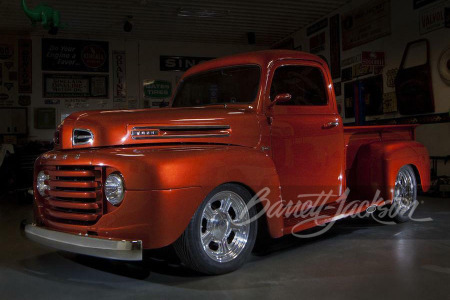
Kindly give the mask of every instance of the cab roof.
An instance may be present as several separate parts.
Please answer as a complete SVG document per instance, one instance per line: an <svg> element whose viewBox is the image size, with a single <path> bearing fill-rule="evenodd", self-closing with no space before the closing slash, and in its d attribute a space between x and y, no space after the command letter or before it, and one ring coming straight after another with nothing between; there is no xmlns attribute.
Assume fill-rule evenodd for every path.
<svg viewBox="0 0 450 300"><path fill-rule="evenodd" d="M306 52L290 50L263 50L259 51L238 54L222 57L201 63L191 68L186 72L184 77L197 73L213 69L229 66L247 64L256 64L262 67L267 66L275 61L287 59L297 59L317 61L323 65L327 65L320 57Z"/></svg>

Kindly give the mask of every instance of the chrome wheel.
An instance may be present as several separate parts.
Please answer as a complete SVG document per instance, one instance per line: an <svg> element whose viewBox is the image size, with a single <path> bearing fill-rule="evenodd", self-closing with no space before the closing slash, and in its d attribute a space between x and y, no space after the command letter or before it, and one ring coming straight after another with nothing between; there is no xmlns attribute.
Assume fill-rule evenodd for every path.
<svg viewBox="0 0 450 300"><path fill-rule="evenodd" d="M249 237L250 225L249 218L249 212L246 203L241 196L231 191L223 191L214 195L206 204L202 212L200 228L200 236L203 248L206 254L212 259L217 262L228 262L234 259L240 254L247 244Z"/></svg>
<svg viewBox="0 0 450 300"><path fill-rule="evenodd" d="M398 206L401 213L406 211L411 208L415 200L416 189L415 184L414 175L410 169L411 168L402 168L399 172L395 184L394 197L394 201Z"/></svg>

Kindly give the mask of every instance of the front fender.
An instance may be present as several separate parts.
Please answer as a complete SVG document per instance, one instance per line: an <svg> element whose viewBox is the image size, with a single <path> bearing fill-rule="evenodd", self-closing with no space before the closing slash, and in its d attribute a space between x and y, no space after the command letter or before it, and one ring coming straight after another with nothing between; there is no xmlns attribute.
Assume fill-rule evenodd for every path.
<svg viewBox="0 0 450 300"><path fill-rule="evenodd" d="M233 146L214 146L194 146L162 147L99 149L92 156L92 165L102 164L118 170L123 174L127 191L134 192L149 191L158 196L158 207L164 207L164 209L158 209L158 214L153 214L151 209L147 218L151 219L153 236L145 246L149 245L153 248L162 247L175 241L186 228L199 205L214 188L224 183L233 182L243 184L256 193L266 187L270 189L270 194L264 198L268 200L264 205L271 205L281 200L278 175L271 158L265 153L252 148ZM281 217L274 216L267 219L269 232L272 237L280 237L283 233L283 221ZM153 244L155 231L167 235L160 239L163 243ZM166 196L180 193L184 196L176 200L171 196L170 200L164 202ZM174 210L182 210L176 214L177 220L173 222ZM190 190L195 192L175 192L175 191ZM164 193L160 191L174 191L174 193ZM121 206L116 213L120 215Z"/></svg>

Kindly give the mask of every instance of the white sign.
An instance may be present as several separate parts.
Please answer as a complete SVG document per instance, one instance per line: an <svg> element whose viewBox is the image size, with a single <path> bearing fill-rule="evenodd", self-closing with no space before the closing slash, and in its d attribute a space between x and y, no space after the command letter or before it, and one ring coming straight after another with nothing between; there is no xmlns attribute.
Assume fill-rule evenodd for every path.
<svg viewBox="0 0 450 300"><path fill-rule="evenodd" d="M113 51L113 98L122 98L126 97L126 55L124 51Z"/></svg>
<svg viewBox="0 0 450 300"><path fill-rule="evenodd" d="M420 12L420 34L424 34L444 27L445 25L445 8L443 4L441 4L424 10Z"/></svg>

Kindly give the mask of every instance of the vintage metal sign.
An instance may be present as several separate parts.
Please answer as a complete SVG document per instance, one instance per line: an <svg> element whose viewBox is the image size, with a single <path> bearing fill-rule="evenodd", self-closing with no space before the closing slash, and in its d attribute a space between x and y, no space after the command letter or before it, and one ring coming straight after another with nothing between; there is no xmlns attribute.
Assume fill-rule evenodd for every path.
<svg viewBox="0 0 450 300"><path fill-rule="evenodd" d="M32 41L29 39L21 39L18 43L18 89L19 93L32 93Z"/></svg>
<svg viewBox="0 0 450 300"><path fill-rule="evenodd" d="M381 67L385 65L385 54L386 53L382 52L362 51L361 58L362 56L361 62L362 66L374 66Z"/></svg>
<svg viewBox="0 0 450 300"><path fill-rule="evenodd" d="M210 60L215 58L209 57L201 57L179 56L162 56L164 55L160 56L160 70L163 71L185 71L191 67L196 65L202 62Z"/></svg>
<svg viewBox="0 0 450 300"><path fill-rule="evenodd" d="M60 74L44 74L43 77L44 84L43 85L43 97L48 98L71 98L75 97L88 98L108 98L108 87L109 75L92 75Z"/></svg>
<svg viewBox="0 0 450 300"><path fill-rule="evenodd" d="M375 0L365 4L342 15L342 44L343 50L348 50L360 45L364 44L390 34L391 33L390 18L390 0Z"/></svg>
<svg viewBox="0 0 450 300"><path fill-rule="evenodd" d="M171 83L170 81L160 80L153 80L155 81L150 81L145 83L144 86L144 96L147 98L154 98L158 99L163 98L167 98L171 96L172 86L171 88Z"/></svg>
<svg viewBox="0 0 450 300"><path fill-rule="evenodd" d="M113 63L113 98L122 98L126 97L126 55L124 51L113 51L112 55Z"/></svg>
<svg viewBox="0 0 450 300"><path fill-rule="evenodd" d="M419 28L420 30L420 34L425 34L432 31L445 27L445 8L443 4L441 4L424 10L420 12L420 24Z"/></svg>
<svg viewBox="0 0 450 300"><path fill-rule="evenodd" d="M95 72L109 72L109 47L108 42L81 40L59 39L48 39L44 38L42 41L42 70L49 71L72 71Z"/></svg>

